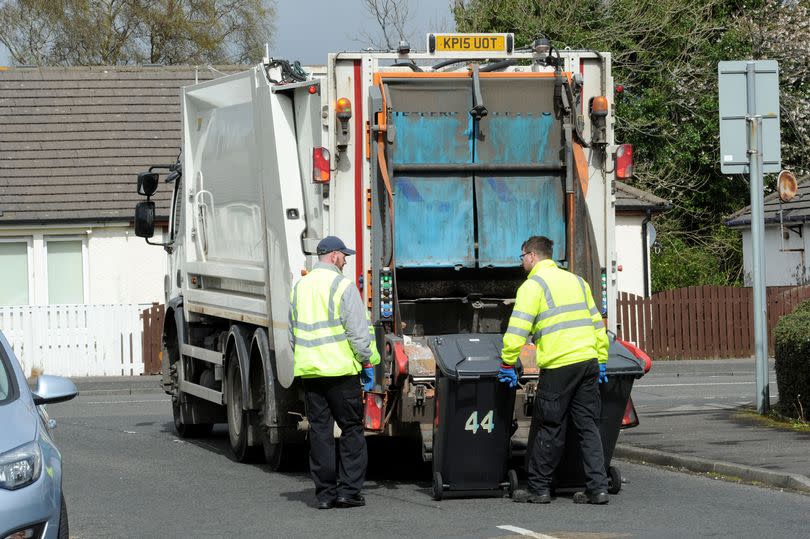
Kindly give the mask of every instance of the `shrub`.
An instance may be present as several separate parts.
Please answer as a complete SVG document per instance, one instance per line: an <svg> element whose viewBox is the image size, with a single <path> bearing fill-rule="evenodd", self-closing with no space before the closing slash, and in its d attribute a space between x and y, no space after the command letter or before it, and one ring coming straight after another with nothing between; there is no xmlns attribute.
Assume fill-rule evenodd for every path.
<svg viewBox="0 0 810 539"><path fill-rule="evenodd" d="M782 317L777 324L774 331L775 361L775 367L779 397L777 409L782 415L806 421L810 418L810 301L801 304L791 313Z"/></svg>

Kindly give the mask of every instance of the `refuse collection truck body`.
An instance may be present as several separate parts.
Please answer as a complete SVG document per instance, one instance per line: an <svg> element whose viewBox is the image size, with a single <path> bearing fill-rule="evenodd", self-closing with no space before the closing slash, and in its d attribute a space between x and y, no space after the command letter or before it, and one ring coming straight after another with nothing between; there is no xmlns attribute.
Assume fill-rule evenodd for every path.
<svg viewBox="0 0 810 539"><path fill-rule="evenodd" d="M303 441L307 427L301 384L294 379L288 320L291 287L317 262L316 245L326 235L337 235L356 251L342 272L354 280L368 306L382 360L377 372L378 388L366 397L366 432L370 435L421 438L423 458L431 459L436 365L429 336L468 333L504 333L518 287L525 278L520 266L521 243L530 235L545 235L554 241L554 260L587 280L610 329L615 329L616 274L613 183L617 173L630 174L629 149L614 142L613 84L610 54L586 51L513 50L513 35L501 34L494 40L500 50L442 50L433 37L433 52L331 53L324 72L308 75L272 58L246 71L182 88L183 147L179 163L168 168L173 196L168 232L163 365L164 388L172 397L175 427L184 436L205 434L217 422L227 422L232 453L239 461L262 449L271 465L279 465L290 445ZM525 448L537 375L533 346L527 344L521 355L523 371L515 405L514 450ZM135 219L140 236L152 235L154 203L140 202ZM157 174L139 174L140 193L153 195Z"/></svg>

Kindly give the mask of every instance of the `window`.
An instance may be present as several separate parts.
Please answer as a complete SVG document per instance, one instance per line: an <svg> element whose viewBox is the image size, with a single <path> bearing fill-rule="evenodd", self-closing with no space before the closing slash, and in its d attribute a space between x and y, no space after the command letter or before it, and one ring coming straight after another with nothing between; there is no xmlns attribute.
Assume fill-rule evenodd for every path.
<svg viewBox="0 0 810 539"><path fill-rule="evenodd" d="M0 241L0 305L24 305L29 304L29 245L27 241Z"/></svg>
<svg viewBox="0 0 810 539"><path fill-rule="evenodd" d="M83 240L73 237L71 238L50 238L46 240L46 254L48 293L48 304L80 304L85 302Z"/></svg>
<svg viewBox="0 0 810 539"><path fill-rule="evenodd" d="M15 381L15 373L6 355L5 349L0 350L0 404L4 404L17 398L17 389ZM10 361L14 361L13 357Z"/></svg>

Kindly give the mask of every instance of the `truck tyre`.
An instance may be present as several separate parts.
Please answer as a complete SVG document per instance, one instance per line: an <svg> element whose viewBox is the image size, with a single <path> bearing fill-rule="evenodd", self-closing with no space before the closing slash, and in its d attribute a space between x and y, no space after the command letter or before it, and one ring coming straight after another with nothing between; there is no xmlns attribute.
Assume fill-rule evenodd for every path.
<svg viewBox="0 0 810 539"><path fill-rule="evenodd" d="M179 397L172 397L172 407L175 433L182 439L205 437L211 434L214 425L210 423L192 424L187 424L183 422L179 401Z"/></svg>
<svg viewBox="0 0 810 539"><path fill-rule="evenodd" d="M271 470L275 472L281 471L286 468L286 464L289 459L286 454L288 451L283 442L272 442L270 434L266 429L267 420L264 416L267 410L267 399L275 399L274 390L274 381L272 376L264 378L265 383L261 385L258 396L259 414L259 425L262 449L265 461Z"/></svg>
<svg viewBox="0 0 810 539"><path fill-rule="evenodd" d="M211 432L213 427L212 423L190 424L185 423L183 419L180 401L184 394L179 390L178 366L180 361L183 361L179 351L180 347L177 337L177 332L173 335L169 335L167 341L166 352L169 356L170 376L174 392L172 396L172 407L174 427L179 438L192 438L208 436Z"/></svg>
<svg viewBox="0 0 810 539"><path fill-rule="evenodd" d="M231 458L238 462L244 462L250 459L250 453L248 443L248 431L249 425L248 414L242 407L244 397L242 393L241 369L234 347L229 354L227 372L227 400L226 404L230 454Z"/></svg>

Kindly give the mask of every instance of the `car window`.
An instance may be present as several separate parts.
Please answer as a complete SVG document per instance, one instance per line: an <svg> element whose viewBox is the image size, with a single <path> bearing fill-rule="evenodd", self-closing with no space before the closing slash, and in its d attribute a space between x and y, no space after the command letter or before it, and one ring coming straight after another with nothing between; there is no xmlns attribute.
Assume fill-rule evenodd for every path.
<svg viewBox="0 0 810 539"><path fill-rule="evenodd" d="M11 368L8 358L0 350L0 405L4 404L9 401L15 398L16 394L14 380L14 373Z"/></svg>

